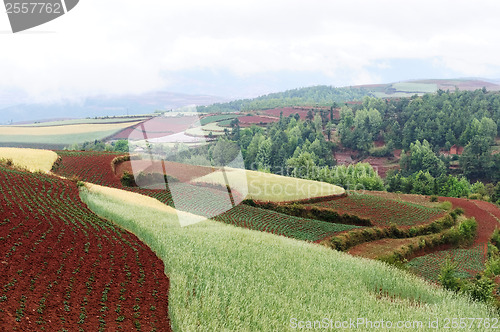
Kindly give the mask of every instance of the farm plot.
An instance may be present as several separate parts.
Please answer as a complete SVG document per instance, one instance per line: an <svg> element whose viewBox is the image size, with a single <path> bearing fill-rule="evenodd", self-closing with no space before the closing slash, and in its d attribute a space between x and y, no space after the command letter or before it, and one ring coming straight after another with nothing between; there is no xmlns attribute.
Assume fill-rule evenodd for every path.
<svg viewBox="0 0 500 332"><path fill-rule="evenodd" d="M225 172L231 188L236 190L247 197L258 201L287 202L310 199L310 198L334 196L336 197L344 194L346 190L337 186L322 182L282 176L272 174L226 167ZM224 178L220 172L214 172L194 180L193 182L215 184L224 186L225 182Z"/></svg>
<svg viewBox="0 0 500 332"><path fill-rule="evenodd" d="M243 127L247 127L253 125L265 125L271 123L278 122L279 118L267 116L262 116L256 115L254 116L243 116L239 118L240 124Z"/></svg>
<svg viewBox="0 0 500 332"><path fill-rule="evenodd" d="M333 209L340 214L346 213L371 220L375 226L389 226L394 223L397 226L414 226L429 223L445 214L441 209L426 207L411 203L392 200L381 197L364 194L352 194L347 197L306 205L311 206L324 207Z"/></svg>
<svg viewBox="0 0 500 332"><path fill-rule="evenodd" d="M227 120L231 121L236 118L242 116L239 114L218 114L214 115L211 115L204 117L200 119L200 123L202 126L211 123L216 122L227 121Z"/></svg>
<svg viewBox="0 0 500 332"><path fill-rule="evenodd" d="M127 127L134 125L139 122L116 123L83 124L41 127L28 127L6 126L0 126L0 144L16 146L38 146L42 145L53 146L58 148L62 148L71 144L103 139L116 133Z"/></svg>
<svg viewBox="0 0 500 332"><path fill-rule="evenodd" d="M441 251L423 256L415 258L406 264L412 272L430 281L437 282L442 267L448 259L457 266L456 271L457 277L466 278L471 277L484 270L485 266L486 248L480 244L468 249L453 249Z"/></svg>
<svg viewBox="0 0 500 332"><path fill-rule="evenodd" d="M215 220L241 227L270 233L307 241L315 242L343 231L359 228L358 226L331 223L317 220L295 217L272 211L246 205L240 205L214 218Z"/></svg>
<svg viewBox="0 0 500 332"><path fill-rule="evenodd" d="M125 190L152 197L169 206L174 206L174 202L171 191L166 188L166 186L162 189L151 189L136 187L127 187L122 185L120 179L112 170L111 165L113 159L120 155L115 153L99 152L65 151L56 151L61 158L54 170L56 174L69 178L76 177L83 181L91 183ZM221 190L221 186L212 186L209 184L202 184L192 185L188 183L175 183L175 192L178 198L175 202L177 209L207 216L207 215L214 216L218 211L223 212L227 206L223 208L217 206L218 202L225 202L228 194L226 190ZM232 194L236 200L241 201L240 195L235 189ZM194 165L185 170L195 170ZM206 174L206 170L199 170ZM179 169L178 165L172 168Z"/></svg>
<svg viewBox="0 0 500 332"><path fill-rule="evenodd" d="M69 181L47 175L24 172L0 166L0 325L7 330L23 330L74 331L79 330L96 331L169 330L168 309L167 305L169 284L162 263L151 250L134 236L111 223L96 216L81 202L76 185Z"/></svg>
<svg viewBox="0 0 500 332"><path fill-rule="evenodd" d="M494 317L498 315L484 305L432 286L413 275L377 261L361 259L317 245L267 233L254 231L207 220L187 227L179 227L175 211L169 212L143 206L141 202L132 200L127 209L123 209L123 201L98 191L82 189L81 196L89 207L107 219L112 220L135 233L152 247L164 261L170 276L169 310L173 329L180 331L290 331L290 317L308 317L312 320L319 320L325 317L333 317L341 321L354 317L364 317L370 321L383 319L428 321L430 313L441 320L447 317ZM380 299L381 292L387 296ZM474 326L472 330L483 331Z"/></svg>
<svg viewBox="0 0 500 332"><path fill-rule="evenodd" d="M18 167L25 168L33 172L35 171L48 172L51 170L53 164L57 158L57 154L53 151L30 149L4 148L0 148L0 160L10 160Z"/></svg>
<svg viewBox="0 0 500 332"><path fill-rule="evenodd" d="M179 117L155 117L149 120L140 123L125 129L113 135L110 139L122 139L141 140L162 137L176 133L182 132L198 121L198 116L183 116Z"/></svg>

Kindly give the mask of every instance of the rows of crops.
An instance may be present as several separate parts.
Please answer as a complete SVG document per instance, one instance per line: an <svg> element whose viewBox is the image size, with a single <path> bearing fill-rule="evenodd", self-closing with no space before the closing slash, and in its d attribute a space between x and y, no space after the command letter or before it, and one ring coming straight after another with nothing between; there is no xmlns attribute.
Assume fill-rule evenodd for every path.
<svg viewBox="0 0 500 332"><path fill-rule="evenodd" d="M352 194L347 197L308 205L313 206L331 208L342 214L346 213L371 220L376 226L388 226L392 224L399 226L413 226L428 223L444 215L443 211L439 209L426 207L420 205L388 199L378 196L363 194Z"/></svg>
<svg viewBox="0 0 500 332"><path fill-rule="evenodd" d="M149 248L138 240L135 236L96 216L81 202L76 184L52 176L23 172L0 166L0 326L6 330L45 330L49 331L168 330L168 280L163 271L164 265Z"/></svg>
<svg viewBox="0 0 500 332"><path fill-rule="evenodd" d="M58 174L70 178L75 176L83 181L110 187L127 190L145 195L156 199L167 205L174 206L180 210L202 215L203 216L213 216L223 212L229 208L231 203L229 200L227 191L221 190L226 188L220 188L202 187L201 183L196 186L186 183L174 183L175 188L176 200L172 199L172 194L169 190L155 189L150 189L135 187L127 187L122 185L118 176L114 174L111 165L112 160L118 155L114 153L98 152L58 151L57 152L61 159L54 171ZM237 192L233 192L234 198L239 201L242 201ZM220 207L221 202L227 203Z"/></svg>
<svg viewBox="0 0 500 332"><path fill-rule="evenodd" d="M292 238L309 241L318 241L327 237L343 231L359 228L358 226L331 223L317 220L301 218L287 215L273 211L263 209L246 205L240 205L218 216L213 219L226 223L254 230L263 231Z"/></svg>
<svg viewBox="0 0 500 332"><path fill-rule="evenodd" d="M484 270L485 266L486 248L484 245L477 245L468 249L453 249L440 251L423 256L415 258L408 263L407 265L411 271L427 280L437 282L442 267L448 259L457 266L456 269L457 277L466 278L471 277Z"/></svg>

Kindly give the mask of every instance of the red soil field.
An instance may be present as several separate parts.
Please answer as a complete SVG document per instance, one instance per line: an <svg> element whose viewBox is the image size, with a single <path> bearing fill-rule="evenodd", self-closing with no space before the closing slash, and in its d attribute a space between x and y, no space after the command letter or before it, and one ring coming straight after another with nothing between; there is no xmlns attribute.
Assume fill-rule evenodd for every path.
<svg viewBox="0 0 500 332"><path fill-rule="evenodd" d="M205 167L166 161L164 162L166 173L173 176L183 182L188 182L195 178L201 177L215 171L210 167ZM134 163L134 168L139 169L143 169L143 172L148 173L164 173L163 168L163 164L159 161L152 164L148 161L135 160ZM131 160L117 163L115 173L119 177L121 177L125 171L133 174L132 164Z"/></svg>
<svg viewBox="0 0 500 332"><path fill-rule="evenodd" d="M165 274L163 262L134 235L97 216L82 203L75 183L48 175L28 173L0 167L0 285L0 325L4 330L89 331L126 331L143 330L171 331L168 316L168 297L169 281Z"/></svg>
<svg viewBox="0 0 500 332"><path fill-rule="evenodd" d="M242 127L254 125L253 124L259 125L260 124L267 124L277 122L279 121L279 118L272 117L268 116L260 116L257 115L253 116L243 116L238 118Z"/></svg>
<svg viewBox="0 0 500 332"><path fill-rule="evenodd" d="M474 217L478 223L477 234L474 245L482 245L486 248L489 240L495 228L500 227L500 209L491 203L482 201L445 197L440 197L438 201L450 201L453 205L454 208L459 207L463 208L467 217Z"/></svg>
<svg viewBox="0 0 500 332"><path fill-rule="evenodd" d="M430 223L444 215L443 211L410 203L402 202L397 201L378 196L365 194L353 194L346 197L307 205L313 207L322 207L334 209L337 213L353 215L371 220L375 226L385 227L394 224L399 227L408 227Z"/></svg>
<svg viewBox="0 0 500 332"><path fill-rule="evenodd" d="M383 157L369 157L363 160L362 161L362 162L369 163L378 173L380 177L385 178L388 171L392 169L396 170L400 168L398 164L390 164L391 160L391 158Z"/></svg>
<svg viewBox="0 0 500 332"><path fill-rule="evenodd" d="M185 211L206 216L213 214L213 211L218 211L216 203L225 200L228 194L226 188L201 184L193 185L189 183L175 183L176 187L177 199L174 203L171 192L167 190L166 186L161 189L150 189L138 187L128 187L122 185L119 177L112 171L111 164L113 159L120 155L114 153L83 151L56 151L61 158L57 163L57 167L52 170L57 174L69 178L75 176L83 181L130 191L154 198L165 204L176 208ZM186 180L198 175L205 175L208 169L196 166L182 165L176 165L173 162L174 167L172 170L178 172L173 176L180 180ZM234 199L239 201L242 199L239 193L234 190L232 192ZM194 174L189 174L186 170L192 170Z"/></svg>
<svg viewBox="0 0 500 332"><path fill-rule="evenodd" d="M444 197L440 197L438 201L450 201L454 208L459 207L464 209L466 217L474 217L478 223L477 235L474 242L469 248L480 246L484 255L483 260L486 261L487 247L488 242L495 228L500 227L500 209L496 206L488 202L456 198ZM351 254L365 257L370 255L372 251L377 250L379 251L383 249L376 249L376 247L384 246L389 252L391 248L404 244L405 241L411 241L411 239L400 240L390 239L384 239L359 245L354 247L349 250ZM397 198L419 204L419 200L428 200L428 196L398 194L378 192L371 192L371 194L382 197ZM409 259L452 248L448 244L436 248L420 251Z"/></svg>
<svg viewBox="0 0 500 332"><path fill-rule="evenodd" d="M126 139L141 140L147 138L154 138L161 137L180 132L182 132L188 128L199 120L198 116L185 116L181 117L155 117L149 120L143 122L132 127L127 128L110 137L109 139Z"/></svg>

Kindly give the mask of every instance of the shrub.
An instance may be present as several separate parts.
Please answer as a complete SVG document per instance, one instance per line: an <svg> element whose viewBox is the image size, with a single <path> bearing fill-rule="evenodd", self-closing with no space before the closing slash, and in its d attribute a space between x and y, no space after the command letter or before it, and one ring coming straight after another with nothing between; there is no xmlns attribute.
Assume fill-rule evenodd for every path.
<svg viewBox="0 0 500 332"><path fill-rule="evenodd" d="M0 158L0 164L3 165L10 167L13 166L13 160L9 158Z"/></svg>
<svg viewBox="0 0 500 332"><path fill-rule="evenodd" d="M496 228L491 237L490 242L498 249L500 249L500 229L498 228Z"/></svg>
<svg viewBox="0 0 500 332"><path fill-rule="evenodd" d="M482 196L481 195L477 193L472 193L474 194L470 194L468 197L469 199L474 200L481 200L482 198Z"/></svg>
<svg viewBox="0 0 500 332"><path fill-rule="evenodd" d="M437 195L434 195L430 196L430 202L438 202L438 197Z"/></svg>
<svg viewBox="0 0 500 332"><path fill-rule="evenodd" d="M135 187L136 185L135 180L133 174L129 173L130 172L125 171L120 179L123 186L131 187Z"/></svg>
<svg viewBox="0 0 500 332"><path fill-rule="evenodd" d="M451 260L447 259L445 263L441 269L438 279L442 286L446 289L454 291L459 291L460 287L460 282L459 278L456 277L456 271L457 265L451 262Z"/></svg>
<svg viewBox="0 0 500 332"><path fill-rule="evenodd" d="M470 218L472 219L467 219L459 224L458 227L459 234L466 242L470 242L475 236L476 235L477 223L474 218Z"/></svg>
<svg viewBox="0 0 500 332"><path fill-rule="evenodd" d="M443 201L443 202L439 204L439 208L445 210L451 210L453 206L451 202L449 201Z"/></svg>
<svg viewBox="0 0 500 332"><path fill-rule="evenodd" d="M478 301L489 303L493 302L494 298L493 295L493 291L495 287L494 281L484 276L479 276L476 280L472 281L465 281L462 287L461 291L466 294L470 296L473 300Z"/></svg>

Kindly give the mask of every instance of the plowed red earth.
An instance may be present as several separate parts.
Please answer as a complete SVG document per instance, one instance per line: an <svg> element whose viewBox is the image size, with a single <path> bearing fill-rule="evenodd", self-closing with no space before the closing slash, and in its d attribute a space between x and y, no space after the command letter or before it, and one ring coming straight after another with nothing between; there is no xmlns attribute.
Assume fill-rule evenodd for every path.
<svg viewBox="0 0 500 332"><path fill-rule="evenodd" d="M261 116L255 115L257 116L243 116L238 118L241 126L249 126L255 124L266 124L275 122L279 122L279 118L267 116Z"/></svg>
<svg viewBox="0 0 500 332"><path fill-rule="evenodd" d="M186 182L190 181L196 178L204 176L214 171L212 168L185 164L173 162L164 162L163 165L160 161L152 163L149 161L143 161L135 160L132 168L132 161L125 161L118 164L117 163L115 172L118 177L122 176L124 172L133 173L133 167L136 171L140 169L147 173L164 173L163 167L165 167L165 172L178 179L179 181Z"/></svg>
<svg viewBox="0 0 500 332"><path fill-rule="evenodd" d="M0 326L2 330L89 331L126 331L143 330L171 331L168 316L168 294L169 282L164 273L164 266L161 260L135 236L98 217L81 202L76 185L72 182L46 175L28 173L0 167L0 287Z"/></svg>
<svg viewBox="0 0 500 332"><path fill-rule="evenodd" d="M126 187L122 185L120 179L113 171L111 167L112 160L120 154L102 152L82 151L56 151L61 158L57 163L57 167L53 170L57 174L69 178L75 176L84 181L100 185L126 190L135 192L155 198L168 205L172 205L172 199L169 191L157 189L147 189L132 187Z"/></svg>
<svg viewBox="0 0 500 332"><path fill-rule="evenodd" d="M484 258L486 261L487 244L495 228L500 227L500 209L492 203L477 200L471 200L458 198L440 197L439 201L450 201L454 208L460 207L464 209L466 217L474 217L478 223L477 234L474 243L469 247L473 248L479 245L483 247ZM391 250L400 245L400 240L386 239L366 243L350 248L349 252L354 255L368 257L376 247L384 247L389 255ZM416 256L447 249L450 246L443 246L434 249L421 252ZM411 195L399 195L406 197L411 197ZM388 194L381 196L395 195L397 194ZM378 248L379 253L382 249ZM425 196L419 196L423 198Z"/></svg>
<svg viewBox="0 0 500 332"><path fill-rule="evenodd" d="M476 238L473 245L482 245L486 247L489 240L495 228L500 227L500 209L491 203L483 201L444 197L440 197L439 201L449 201L452 203L454 208L459 207L463 208L467 217L474 217L476 220L478 225Z"/></svg>
<svg viewBox="0 0 500 332"><path fill-rule="evenodd" d="M176 183L176 199L175 204L171 194L164 183L162 189L150 189L138 187L128 187L122 185L120 179L113 171L111 165L114 158L118 156L117 154L103 152L69 151L56 151L61 158L54 170L56 174L69 178L76 176L83 181L134 192L154 198L165 204L187 212L206 216L211 215L217 202L226 201L228 193L226 187L196 184L196 185L185 182L180 182ZM207 174L207 168L186 165L180 166L175 164L174 168L167 168L167 170L173 170L177 172L174 177L181 181L191 179L192 176L203 175ZM231 190L235 200L241 201L241 196L237 191ZM189 171L195 172L189 175ZM202 191L199 187L203 187Z"/></svg>

